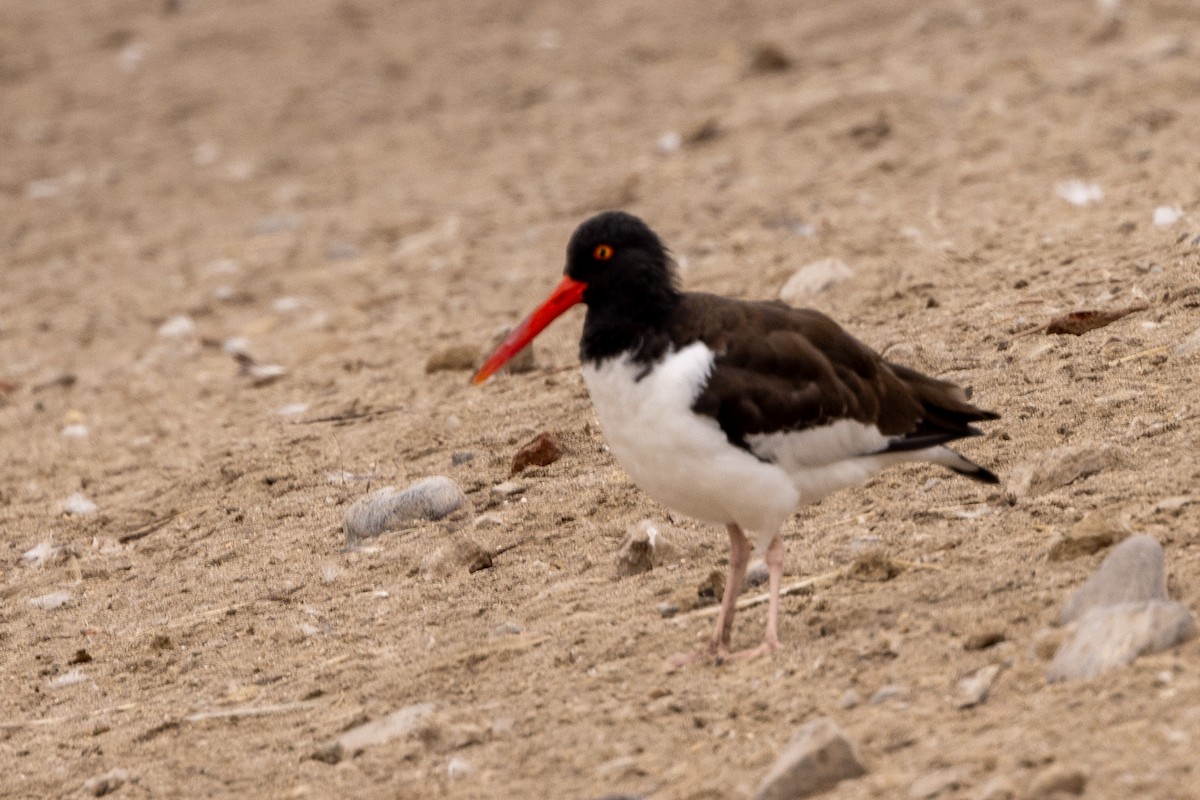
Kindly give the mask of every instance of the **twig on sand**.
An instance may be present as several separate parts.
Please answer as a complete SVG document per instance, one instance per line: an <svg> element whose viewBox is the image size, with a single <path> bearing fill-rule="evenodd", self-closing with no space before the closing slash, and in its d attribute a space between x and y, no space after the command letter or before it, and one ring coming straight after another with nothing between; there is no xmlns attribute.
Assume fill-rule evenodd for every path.
<svg viewBox="0 0 1200 800"><path fill-rule="evenodd" d="M1108 362L1109 367L1123 364L1132 361L1146 357L1150 357L1169 352L1171 348L1168 344L1151 348L1134 353Z"/></svg>
<svg viewBox="0 0 1200 800"><path fill-rule="evenodd" d="M834 571L806 578L781 588L780 596L806 593L820 586L832 583L846 575L848 570L844 567ZM769 594L764 594L741 598L737 601L736 608L740 610L762 604L769 600ZM706 617L718 615L720 609L720 605L713 605L691 611L681 617Z"/></svg>
<svg viewBox="0 0 1200 800"><path fill-rule="evenodd" d="M229 708L220 708L197 712L182 718L184 722L195 722L214 719L254 717L288 713L314 707L319 704L316 700L256 706L248 705Z"/></svg>
<svg viewBox="0 0 1200 800"><path fill-rule="evenodd" d="M164 517L149 523L134 531L119 537L118 541L122 544L126 544L133 541L139 540L160 529L169 523L189 513L194 509L175 512Z"/></svg>

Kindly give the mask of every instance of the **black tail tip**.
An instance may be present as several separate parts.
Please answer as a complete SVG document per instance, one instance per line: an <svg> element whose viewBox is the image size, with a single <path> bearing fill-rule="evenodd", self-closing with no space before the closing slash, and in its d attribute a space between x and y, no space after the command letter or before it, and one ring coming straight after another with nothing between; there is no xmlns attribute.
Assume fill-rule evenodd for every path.
<svg viewBox="0 0 1200 800"><path fill-rule="evenodd" d="M956 473L976 481L987 484L995 485L1000 483L1000 478L994 473L987 469L972 462L972 469L968 469L950 468Z"/></svg>

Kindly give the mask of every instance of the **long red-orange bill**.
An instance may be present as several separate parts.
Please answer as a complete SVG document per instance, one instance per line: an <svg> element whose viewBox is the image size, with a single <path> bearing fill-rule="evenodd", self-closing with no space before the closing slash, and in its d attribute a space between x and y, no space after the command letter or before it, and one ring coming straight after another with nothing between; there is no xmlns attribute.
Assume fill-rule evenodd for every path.
<svg viewBox="0 0 1200 800"><path fill-rule="evenodd" d="M484 382L514 356L555 319L567 310L581 301L583 293L588 284L565 276L549 297L515 328L511 332L473 376L472 383L477 384Z"/></svg>

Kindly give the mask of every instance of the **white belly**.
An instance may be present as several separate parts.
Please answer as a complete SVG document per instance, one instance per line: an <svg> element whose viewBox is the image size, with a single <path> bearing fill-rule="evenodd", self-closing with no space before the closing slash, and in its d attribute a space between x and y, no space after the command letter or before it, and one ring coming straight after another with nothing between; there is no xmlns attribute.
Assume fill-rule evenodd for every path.
<svg viewBox="0 0 1200 800"><path fill-rule="evenodd" d="M692 412L691 407L708 378L715 356L703 343L695 343L668 355L639 381L644 368L625 357L609 359L596 366L585 364L581 370L612 454L643 491L657 501L693 518L723 524L732 522L758 533L772 536L801 502L800 491L784 468L759 460L747 451L731 444L715 420Z"/></svg>

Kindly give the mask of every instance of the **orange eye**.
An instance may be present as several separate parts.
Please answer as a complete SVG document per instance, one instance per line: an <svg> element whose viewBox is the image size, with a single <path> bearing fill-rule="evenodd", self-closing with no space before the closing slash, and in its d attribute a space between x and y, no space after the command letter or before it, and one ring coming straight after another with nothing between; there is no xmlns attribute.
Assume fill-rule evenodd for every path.
<svg viewBox="0 0 1200 800"><path fill-rule="evenodd" d="M596 247L593 254L595 259L603 261L609 260L613 255L613 248L606 244L601 244Z"/></svg>

